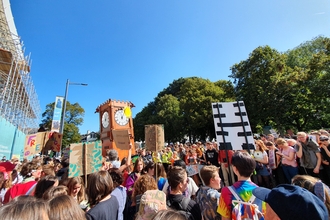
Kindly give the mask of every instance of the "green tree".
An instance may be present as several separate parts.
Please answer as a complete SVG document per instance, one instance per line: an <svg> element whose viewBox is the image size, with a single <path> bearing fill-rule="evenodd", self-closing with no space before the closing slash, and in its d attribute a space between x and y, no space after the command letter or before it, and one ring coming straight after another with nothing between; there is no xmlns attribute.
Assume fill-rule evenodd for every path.
<svg viewBox="0 0 330 220"><path fill-rule="evenodd" d="M273 122L279 122L285 112L286 104L283 100L288 100L287 93L282 91L287 91L288 87L283 83L288 77L285 76L285 56L274 49L273 49L268 46L256 48L250 55L248 59L232 66L231 69L232 73L229 77L234 78L235 90L237 100L243 100L246 106L251 127L254 131L258 125L267 125Z"/></svg>
<svg viewBox="0 0 330 220"><path fill-rule="evenodd" d="M285 119L293 123L290 125L300 130L304 130L317 129L327 124L325 118L329 119L328 113L329 105L328 95L323 91L329 91L323 82L328 78L329 71L324 71L324 60L326 60L326 46L330 38L318 37L303 43L297 47L287 52L288 59L286 63L288 67L292 69L298 73L299 77L298 77L294 86L294 94L295 96L289 109L287 109L287 113Z"/></svg>
<svg viewBox="0 0 330 220"><path fill-rule="evenodd" d="M166 88L158 94L154 101L150 103L138 113L134 119L134 131L136 140L144 140L144 125L149 124L164 124L165 136L166 141L182 141L187 134L193 139L204 139L208 136L214 137L215 135L211 104L212 102L227 101L234 101L234 89L233 85L230 81L220 80L214 83L208 80L196 77L190 77L176 79Z"/></svg>
<svg viewBox="0 0 330 220"><path fill-rule="evenodd" d="M182 112L183 118L183 128L185 128L185 133L190 135L191 139L194 141L197 139L205 140L209 136L214 138L215 134L213 118L211 103L218 102L229 101L225 94L225 90L213 83L209 80L200 78L193 77L191 78L187 78L181 87L180 96L180 107ZM218 85L224 85L219 82Z"/></svg>
<svg viewBox="0 0 330 220"><path fill-rule="evenodd" d="M184 135L182 128L182 117L180 109L180 104L178 98L177 98L170 94L165 94L165 95L159 98L158 103L156 108L159 121L161 121L163 125L164 123L166 141L170 142L171 141L172 142L179 141L183 139Z"/></svg>
<svg viewBox="0 0 330 220"><path fill-rule="evenodd" d="M67 146L72 143L75 143L80 142L80 137L79 130L78 126L82 124L83 122L83 117L85 112L83 108L77 103L71 104L71 103L67 101L65 114L64 121L63 137L62 142L62 146ZM54 109L55 102L46 105L46 109L44 113L42 113L42 117L43 117L41 126L43 126L46 130L50 130L51 128Z"/></svg>
<svg viewBox="0 0 330 220"><path fill-rule="evenodd" d="M318 128L322 125L325 125L325 118L329 119L327 111L330 108L327 95L324 91L330 91L326 84L319 84L323 81L328 79L329 75L328 58L326 46L327 38L318 37L282 54L268 46L256 48L250 55L248 59L236 64L231 67L232 73L230 76L234 79L235 89L237 99L245 102L248 113L251 126L254 131L259 126L271 125L275 127L280 131L287 128L294 128L298 130L308 130L312 128Z"/></svg>

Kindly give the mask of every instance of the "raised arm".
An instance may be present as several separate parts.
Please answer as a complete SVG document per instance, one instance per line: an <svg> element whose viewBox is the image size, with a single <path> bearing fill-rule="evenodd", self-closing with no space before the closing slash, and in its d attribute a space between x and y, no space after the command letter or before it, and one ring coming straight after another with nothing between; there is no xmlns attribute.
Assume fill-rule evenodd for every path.
<svg viewBox="0 0 330 220"><path fill-rule="evenodd" d="M129 144L128 157L126 163L127 164L125 164L121 166L120 166L119 170L122 172L128 167L131 165L131 161L132 149L132 145L131 143Z"/></svg>

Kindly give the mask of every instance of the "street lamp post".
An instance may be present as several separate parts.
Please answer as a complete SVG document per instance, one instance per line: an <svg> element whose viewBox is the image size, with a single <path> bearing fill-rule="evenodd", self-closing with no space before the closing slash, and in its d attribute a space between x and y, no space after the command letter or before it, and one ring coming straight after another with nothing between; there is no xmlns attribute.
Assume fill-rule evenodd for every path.
<svg viewBox="0 0 330 220"><path fill-rule="evenodd" d="M65 94L64 99L64 105L63 105L61 121L60 132L62 134L62 138L63 138L64 124L65 118L66 106L68 93L68 89L69 85L77 85L86 86L89 84L82 83L78 83L70 82L69 79L67 79L66 86ZM61 149L62 145L61 147L60 145L60 151Z"/></svg>

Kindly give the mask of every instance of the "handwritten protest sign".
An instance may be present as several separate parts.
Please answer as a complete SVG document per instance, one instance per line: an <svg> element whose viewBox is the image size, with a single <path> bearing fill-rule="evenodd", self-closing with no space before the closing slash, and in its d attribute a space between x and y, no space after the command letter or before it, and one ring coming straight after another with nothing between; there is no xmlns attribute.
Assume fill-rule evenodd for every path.
<svg viewBox="0 0 330 220"><path fill-rule="evenodd" d="M164 126L160 124L154 124L152 125L145 125L145 141L146 149L153 152L162 149L164 146Z"/></svg>
<svg viewBox="0 0 330 220"><path fill-rule="evenodd" d="M69 177L73 177L82 176L83 174L83 145L82 143L78 143L76 144L71 144L70 147L70 157L69 162L70 160L69 171Z"/></svg>
<svg viewBox="0 0 330 220"><path fill-rule="evenodd" d="M97 142L91 142L72 144L70 146L70 157L69 162L70 160L69 171L69 177L75 177L85 175L87 175L94 172L99 171L102 165L102 145L100 141L95 141Z"/></svg>
<svg viewBox="0 0 330 220"><path fill-rule="evenodd" d="M128 130L117 130L113 129L112 132L113 137L116 147L120 149L121 150L128 150L129 148L130 141L129 132Z"/></svg>
<svg viewBox="0 0 330 220"><path fill-rule="evenodd" d="M26 158L35 155L35 154L40 152L45 142L44 143L44 138L46 134L46 132L39 132L39 133L28 135L26 136L24 150L24 158Z"/></svg>

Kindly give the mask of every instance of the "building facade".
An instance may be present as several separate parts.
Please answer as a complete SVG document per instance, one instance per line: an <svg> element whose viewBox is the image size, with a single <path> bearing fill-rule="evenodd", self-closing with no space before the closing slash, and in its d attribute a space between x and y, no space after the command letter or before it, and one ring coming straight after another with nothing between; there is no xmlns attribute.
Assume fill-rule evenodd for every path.
<svg viewBox="0 0 330 220"><path fill-rule="evenodd" d="M24 56L24 47L17 32L11 10L9 0L0 0L0 157L6 156L7 159L13 156L18 156L22 157L25 141L25 136L28 134L32 134L37 132L40 119L40 104L37 95L30 73L30 65L31 63L30 56Z"/></svg>

